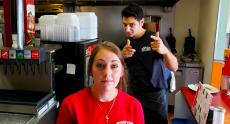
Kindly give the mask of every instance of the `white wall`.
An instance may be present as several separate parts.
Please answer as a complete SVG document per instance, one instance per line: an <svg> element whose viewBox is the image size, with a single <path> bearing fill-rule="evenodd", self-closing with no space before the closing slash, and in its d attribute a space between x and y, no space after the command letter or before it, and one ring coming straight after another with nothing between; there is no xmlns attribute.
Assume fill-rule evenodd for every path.
<svg viewBox="0 0 230 124"><path fill-rule="evenodd" d="M229 33L230 33L230 8L229 6L228 15L227 27L226 32Z"/></svg>
<svg viewBox="0 0 230 124"><path fill-rule="evenodd" d="M125 6L83 6L81 7L76 7L76 10L79 11L91 11L95 12L98 18L98 34L99 38L103 38L104 40L108 40L113 42L118 43L125 41L126 41L125 34L124 36L122 24L121 12L122 10ZM174 26L175 9L173 7L171 12L164 12L163 9L163 7L157 6L142 6L143 10L145 15L154 15L159 16L161 17L160 24L160 35L164 37L168 34L168 30L171 26L173 30Z"/></svg>
<svg viewBox="0 0 230 124"><path fill-rule="evenodd" d="M218 6L219 0L179 0L176 5L175 22L175 35L177 39L177 49L179 53L179 54L183 53L184 38L188 35L188 28L191 28L192 32L192 34L196 39L196 49L201 59L204 66L204 71L203 82L206 83L210 83L211 79L212 65L214 53L216 30L217 22L218 10Z"/></svg>
<svg viewBox="0 0 230 124"><path fill-rule="evenodd" d="M120 42L124 40L125 36L122 29L122 25L121 14L120 14L123 7L124 6L83 6L79 8L78 7L78 11L87 12L95 12L96 15L98 19L98 37L104 39L102 40L106 40L111 41L116 43Z"/></svg>
<svg viewBox="0 0 230 124"><path fill-rule="evenodd" d="M183 54L183 52L185 37L187 37L189 33L188 34L188 30L190 27L192 34L192 36L195 37L196 41L196 47L199 41L197 40L198 32L199 18L200 4L200 0L180 0L176 3L175 14L175 28L174 33L177 40L176 45L176 46L178 53L178 57Z"/></svg>

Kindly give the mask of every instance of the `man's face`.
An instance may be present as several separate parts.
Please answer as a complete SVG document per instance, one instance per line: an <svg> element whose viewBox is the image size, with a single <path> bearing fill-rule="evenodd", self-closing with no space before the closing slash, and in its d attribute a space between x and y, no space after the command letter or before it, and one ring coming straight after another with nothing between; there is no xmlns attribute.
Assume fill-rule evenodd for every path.
<svg viewBox="0 0 230 124"><path fill-rule="evenodd" d="M122 18L124 33L125 31L126 36L130 37L134 37L138 35L139 35L139 34L141 31L142 27L144 23L144 19L142 19L139 21L137 20L133 17L124 17Z"/></svg>

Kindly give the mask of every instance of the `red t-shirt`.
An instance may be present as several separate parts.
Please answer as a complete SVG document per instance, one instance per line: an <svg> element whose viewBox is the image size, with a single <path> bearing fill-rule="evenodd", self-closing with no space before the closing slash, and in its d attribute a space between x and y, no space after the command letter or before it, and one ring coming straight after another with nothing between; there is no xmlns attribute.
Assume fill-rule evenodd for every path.
<svg viewBox="0 0 230 124"><path fill-rule="evenodd" d="M107 124L106 121L105 117L110 108L113 103L113 100L109 102L99 102L101 101L95 99L92 95L89 86L88 88L84 88L84 89L65 98L61 106L57 120L57 124ZM108 124L144 124L144 116L142 107L139 101L133 97L124 92L120 90L118 90L118 94L116 98L113 106L109 114L108 113L109 117ZM99 106L100 104L101 108Z"/></svg>

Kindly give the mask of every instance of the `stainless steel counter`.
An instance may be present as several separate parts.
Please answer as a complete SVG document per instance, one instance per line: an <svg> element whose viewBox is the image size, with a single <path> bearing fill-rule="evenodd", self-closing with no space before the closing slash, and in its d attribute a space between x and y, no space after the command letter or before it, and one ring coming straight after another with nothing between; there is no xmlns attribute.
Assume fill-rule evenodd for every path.
<svg viewBox="0 0 230 124"><path fill-rule="evenodd" d="M3 124L24 124L30 120L33 116L33 115L16 114L10 113L0 113L0 123Z"/></svg>
<svg viewBox="0 0 230 124"><path fill-rule="evenodd" d="M175 95L180 89L182 87L185 85L197 83L199 83L199 81L203 82L203 68L204 70L202 63L200 62L179 62L179 66L178 70L173 74L175 74L176 84L176 90L173 92L169 94L169 105L174 105L175 101Z"/></svg>
<svg viewBox="0 0 230 124"><path fill-rule="evenodd" d="M0 113L0 124L55 124L57 115L57 104L55 101L55 104L54 104L40 116L38 117L34 115L23 114L7 113Z"/></svg>

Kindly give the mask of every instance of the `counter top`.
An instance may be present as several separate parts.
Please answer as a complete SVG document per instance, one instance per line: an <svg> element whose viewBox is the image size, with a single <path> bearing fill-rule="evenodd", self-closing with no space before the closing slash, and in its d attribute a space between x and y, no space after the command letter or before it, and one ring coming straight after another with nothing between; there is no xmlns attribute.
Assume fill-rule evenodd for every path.
<svg viewBox="0 0 230 124"><path fill-rule="evenodd" d="M12 113L0 113L0 123L3 124L17 124L15 123L20 124L24 124L30 120L33 116L33 115L18 114Z"/></svg>
<svg viewBox="0 0 230 124"><path fill-rule="evenodd" d="M217 107L221 107L225 108L226 112L225 115L225 124L230 124L230 96L226 96L225 93L226 95L226 90L221 90L220 92L213 94L212 93L213 97L212 101L211 106ZM182 93L188 106L191 112L191 110L192 110L195 97L196 92L195 92L191 90L187 87L182 87L181 90Z"/></svg>
<svg viewBox="0 0 230 124"><path fill-rule="evenodd" d="M53 105L48 108L48 110L47 110L38 117L38 116L32 114L28 114L12 113L0 112L0 124L54 124L56 123L57 111L58 113L57 107L57 103L56 101Z"/></svg>

